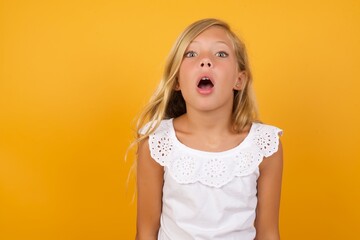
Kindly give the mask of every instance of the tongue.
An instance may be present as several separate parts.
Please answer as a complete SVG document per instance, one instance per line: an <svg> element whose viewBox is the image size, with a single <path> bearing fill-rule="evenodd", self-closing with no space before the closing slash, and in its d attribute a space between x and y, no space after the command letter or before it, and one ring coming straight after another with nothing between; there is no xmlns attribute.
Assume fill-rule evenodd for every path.
<svg viewBox="0 0 360 240"><path fill-rule="evenodd" d="M212 84L200 84L199 88L204 89L211 89L213 87Z"/></svg>
<svg viewBox="0 0 360 240"><path fill-rule="evenodd" d="M211 81L200 81L199 86L197 86L201 89L209 89L213 87L213 83L212 85Z"/></svg>

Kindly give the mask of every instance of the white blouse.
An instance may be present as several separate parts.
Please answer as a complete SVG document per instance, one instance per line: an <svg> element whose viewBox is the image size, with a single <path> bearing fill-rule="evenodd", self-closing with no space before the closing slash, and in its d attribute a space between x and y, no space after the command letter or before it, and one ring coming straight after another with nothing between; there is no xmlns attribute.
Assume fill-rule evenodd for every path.
<svg viewBox="0 0 360 240"><path fill-rule="evenodd" d="M256 233L254 224L257 202L257 180L259 176L259 165L265 157L269 156L278 151L279 140L282 130L276 127L259 123L253 123L247 137L237 146L229 150L218 152L208 152L193 149L183 144L177 139L173 124L173 119L162 120L157 130L149 136L149 145L152 158L164 168L164 180L162 204L161 223L158 236L158 240L231 240L254 240ZM142 134L150 127L149 123L141 130Z"/></svg>

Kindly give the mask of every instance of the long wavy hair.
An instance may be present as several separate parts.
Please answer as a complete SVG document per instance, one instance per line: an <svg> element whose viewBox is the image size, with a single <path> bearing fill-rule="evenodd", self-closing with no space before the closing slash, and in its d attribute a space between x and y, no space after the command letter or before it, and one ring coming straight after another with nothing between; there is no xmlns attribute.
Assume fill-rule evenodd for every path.
<svg viewBox="0 0 360 240"><path fill-rule="evenodd" d="M180 91L175 90L178 80L180 66L182 62L184 54L191 41L204 31L209 28L214 26L223 28L232 42L236 58L239 71L244 71L246 75L245 85L241 91L234 90L234 96L232 116L233 129L237 132L241 132L246 126L252 122L257 121L258 113L252 87L252 76L249 65L246 49L244 44L230 28L230 26L225 22L217 19L210 18L197 21L188 26L180 35L177 39L168 56L162 78L156 90L145 107L143 111L138 118L136 128L138 135L135 142L139 142L149 136L159 125L161 120L165 119L174 118L186 113L186 104ZM148 129L140 135L139 132L147 122L153 122Z"/></svg>

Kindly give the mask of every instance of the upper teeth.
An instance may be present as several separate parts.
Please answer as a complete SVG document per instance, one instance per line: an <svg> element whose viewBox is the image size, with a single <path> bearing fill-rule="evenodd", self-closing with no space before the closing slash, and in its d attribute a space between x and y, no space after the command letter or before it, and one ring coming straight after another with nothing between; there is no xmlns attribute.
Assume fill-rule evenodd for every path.
<svg viewBox="0 0 360 240"><path fill-rule="evenodd" d="M203 78L200 79L202 80L211 80L207 77L203 77Z"/></svg>

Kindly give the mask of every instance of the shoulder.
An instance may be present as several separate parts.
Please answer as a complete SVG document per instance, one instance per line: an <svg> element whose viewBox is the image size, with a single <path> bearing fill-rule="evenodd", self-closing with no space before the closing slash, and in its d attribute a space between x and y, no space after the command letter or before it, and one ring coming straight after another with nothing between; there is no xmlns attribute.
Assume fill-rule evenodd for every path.
<svg viewBox="0 0 360 240"><path fill-rule="evenodd" d="M283 130L275 126L262 123L253 123L251 130L253 143L256 145L259 150L263 155L263 156L268 157L274 153L278 151L280 145L280 141L279 137L283 134Z"/></svg>
<svg viewBox="0 0 360 240"><path fill-rule="evenodd" d="M279 135L281 136L283 131L282 129L276 126L267 124L260 122L253 122L253 124L252 128L257 132L274 132Z"/></svg>
<svg viewBox="0 0 360 240"><path fill-rule="evenodd" d="M147 123L140 129L138 133L142 135L150 135L156 133L164 132L165 131L169 131L171 128L173 119L164 119L160 121L151 121Z"/></svg>
<svg viewBox="0 0 360 240"><path fill-rule="evenodd" d="M164 167L170 160L170 155L172 154L173 150L172 124L172 119L166 119L158 122L153 121L146 124L139 132L139 134L147 135L147 142L145 146L149 149L151 157L158 163Z"/></svg>

